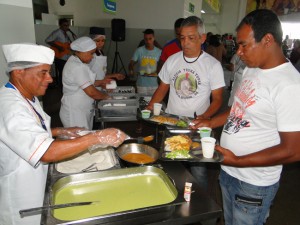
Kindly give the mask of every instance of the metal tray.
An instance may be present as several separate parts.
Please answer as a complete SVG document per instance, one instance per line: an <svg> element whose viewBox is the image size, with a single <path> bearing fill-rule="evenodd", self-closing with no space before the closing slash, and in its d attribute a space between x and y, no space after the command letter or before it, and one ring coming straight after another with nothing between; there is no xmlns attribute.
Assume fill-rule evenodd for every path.
<svg viewBox="0 0 300 225"><path fill-rule="evenodd" d="M115 89L107 91L109 93L117 93L121 94L122 92L122 94L127 93L135 93L135 88L132 86L119 86Z"/></svg>
<svg viewBox="0 0 300 225"><path fill-rule="evenodd" d="M95 151L95 153L84 152L77 156L68 160L56 163L54 168L56 173L63 174L73 174L86 172L101 171L108 170L114 168L120 168L119 161L118 163L117 157L113 148L107 148L109 149L99 150Z"/></svg>
<svg viewBox="0 0 300 225"><path fill-rule="evenodd" d="M215 163L219 163L223 161L223 155L216 151L215 151L212 159L207 158L203 157L201 145L200 137L199 133L195 130L183 129L170 129L165 132L160 150L160 160L167 161L177 161L198 162L204 162ZM165 151L165 143L166 138L171 137L177 135L179 135L182 134L186 135L191 138L192 141L195 142L200 143L200 147L194 148L189 151L191 158L178 158L170 159L172 158L167 158L166 155L169 151ZM212 132L212 136L214 136L214 132Z"/></svg>
<svg viewBox="0 0 300 225"><path fill-rule="evenodd" d="M114 99L110 100L104 100L97 102L96 109L96 110L100 110L100 112L99 114L103 117L125 117L136 116L137 114L138 104L136 99L131 99L119 100ZM116 104L122 105L124 106L116 106ZM111 106L106 106L106 105L110 105Z"/></svg>
<svg viewBox="0 0 300 225"><path fill-rule="evenodd" d="M81 197L87 193L90 194L94 187L102 190L99 193L99 198L94 196L88 201L99 201L99 203L95 205L81 206L80 211L76 210L77 207L53 210L47 214L51 217L50 222L46 224L105 224L109 222L109 224L116 224L125 219L127 220L131 218L136 221L139 217L143 222L145 217L150 217L146 220L155 221L164 219L170 216L173 212L175 205L182 204L184 201L182 192L179 193L174 185L164 171L156 167L150 166L146 166L142 167L137 167L90 173L77 174L66 176L57 180L51 185L50 196L50 203L55 204L63 203L66 200L57 198L66 190L68 193L78 193L79 198L73 200L78 202L79 201L88 200L87 196ZM109 191L112 197L116 197L119 193L115 191L126 189L119 183L128 182L132 184L132 180L138 179L140 178L146 182L149 188L141 187L137 192L146 192L143 194L154 197L149 192L156 189L158 194L164 190L163 194L169 193L171 200L166 202L154 204L149 204L142 207L132 208L111 213L106 213L102 215L94 215L83 218L75 218L85 207L98 207L103 205L105 210L111 206L109 204L116 205L116 200L107 201L106 195L101 196L101 193L105 193L104 187L109 183ZM70 217L66 219L57 218L57 214L69 217L71 212L71 215L73 209L74 218ZM132 199L140 199L132 196L136 191L130 191L132 192L122 196L126 197L131 196ZM152 179L160 182L159 189L156 182L148 184ZM89 213L94 210L92 208L85 208L86 212ZM129 186L139 188L140 179L137 185L131 185ZM161 199L161 196L155 196L155 199ZM84 193L85 184L88 190ZM130 202L126 201L126 208ZM72 192L68 192L70 187ZM115 184L116 182L120 184ZM101 197L103 198L101 202Z"/></svg>

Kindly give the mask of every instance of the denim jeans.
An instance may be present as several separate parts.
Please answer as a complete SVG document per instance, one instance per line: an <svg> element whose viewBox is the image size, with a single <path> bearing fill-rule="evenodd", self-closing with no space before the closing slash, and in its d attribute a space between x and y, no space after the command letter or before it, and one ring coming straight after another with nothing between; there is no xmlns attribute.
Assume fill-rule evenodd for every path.
<svg viewBox="0 0 300 225"><path fill-rule="evenodd" d="M279 187L279 182L276 183L270 186L257 186L246 183L239 180L229 175L221 169L220 176L220 184L222 192L223 202L224 217L226 225L263 225L266 221L269 214L270 207Z"/></svg>

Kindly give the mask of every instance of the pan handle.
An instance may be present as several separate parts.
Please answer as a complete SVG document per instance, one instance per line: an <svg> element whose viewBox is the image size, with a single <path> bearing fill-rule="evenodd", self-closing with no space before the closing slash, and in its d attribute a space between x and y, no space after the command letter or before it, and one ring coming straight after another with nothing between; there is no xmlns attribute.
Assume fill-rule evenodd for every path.
<svg viewBox="0 0 300 225"><path fill-rule="evenodd" d="M175 187L177 187L175 181L170 175L166 173L166 174L171 181Z"/></svg>

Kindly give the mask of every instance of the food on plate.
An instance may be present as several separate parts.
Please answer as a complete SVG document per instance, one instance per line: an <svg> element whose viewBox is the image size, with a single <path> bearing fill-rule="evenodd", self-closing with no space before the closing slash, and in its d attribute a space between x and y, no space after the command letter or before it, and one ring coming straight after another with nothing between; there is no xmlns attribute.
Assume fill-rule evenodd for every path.
<svg viewBox="0 0 300 225"><path fill-rule="evenodd" d="M161 115L157 115L159 116L154 116L149 120L156 122L164 124L175 125L177 124L178 120L178 119L170 117L163 116Z"/></svg>
<svg viewBox="0 0 300 225"><path fill-rule="evenodd" d="M193 149L198 148L202 145L198 142L192 142L191 148Z"/></svg>
<svg viewBox="0 0 300 225"><path fill-rule="evenodd" d="M192 158L189 154L189 152L185 150L177 150L170 152L166 153L166 158L174 159L179 158Z"/></svg>
<svg viewBox="0 0 300 225"><path fill-rule="evenodd" d="M189 151L191 147L192 143L192 140L186 135L180 134L182 135L178 135L170 137L165 140L165 150L168 151L182 150Z"/></svg>
<svg viewBox="0 0 300 225"><path fill-rule="evenodd" d="M175 124L180 127L185 127L183 128L188 127L188 123L187 122L183 120L180 120Z"/></svg>

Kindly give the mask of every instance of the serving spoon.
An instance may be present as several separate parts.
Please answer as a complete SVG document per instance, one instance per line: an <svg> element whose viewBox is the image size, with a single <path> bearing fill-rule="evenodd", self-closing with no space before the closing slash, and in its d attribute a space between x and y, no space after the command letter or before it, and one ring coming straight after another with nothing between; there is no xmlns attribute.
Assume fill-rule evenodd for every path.
<svg viewBox="0 0 300 225"><path fill-rule="evenodd" d="M138 137L136 138L128 136L129 137L125 139L125 141L130 140L134 140L135 142L135 140L139 143L148 142L152 141L154 139L154 135L148 135L150 136L142 137Z"/></svg>
<svg viewBox="0 0 300 225"><path fill-rule="evenodd" d="M62 208L78 206L82 206L86 205L95 204L99 202L100 201L96 201L92 202L81 202L67 203L63 204L51 205L40 207L33 208L21 210L20 209L19 213L22 218L28 216L36 215L41 213L45 210L50 209L58 209Z"/></svg>

